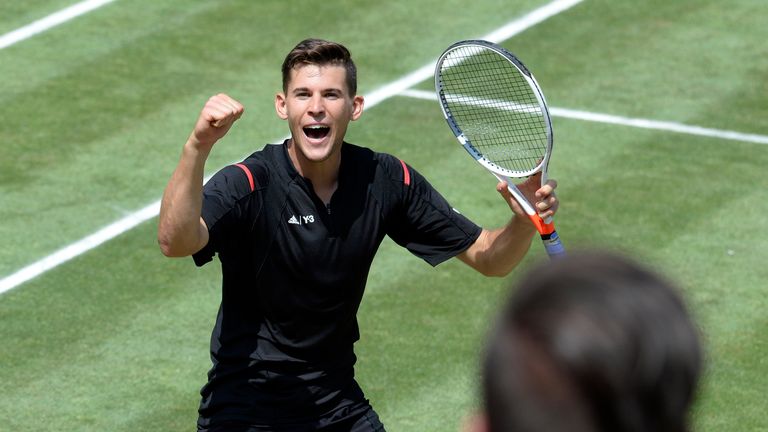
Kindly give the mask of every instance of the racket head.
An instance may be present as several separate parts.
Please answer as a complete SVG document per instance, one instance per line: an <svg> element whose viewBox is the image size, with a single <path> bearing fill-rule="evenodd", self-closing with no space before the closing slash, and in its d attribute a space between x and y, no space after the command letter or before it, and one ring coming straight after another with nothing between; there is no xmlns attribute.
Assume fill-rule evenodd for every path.
<svg viewBox="0 0 768 432"><path fill-rule="evenodd" d="M493 173L508 177L523 178L542 171L545 175L552 149L553 139L551 120L544 96L531 72L514 54L495 44L482 40L464 40L456 43L447 48L437 61L435 72L435 88L443 114L451 129L465 150L482 165Z"/></svg>

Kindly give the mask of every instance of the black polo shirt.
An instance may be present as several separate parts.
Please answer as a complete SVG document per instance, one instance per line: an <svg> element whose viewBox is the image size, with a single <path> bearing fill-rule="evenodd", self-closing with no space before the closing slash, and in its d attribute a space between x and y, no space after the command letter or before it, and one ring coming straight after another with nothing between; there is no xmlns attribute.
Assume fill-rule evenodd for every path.
<svg viewBox="0 0 768 432"><path fill-rule="evenodd" d="M267 146L239 164L223 168L205 185L202 215L210 231L209 245L193 256L198 266L207 263L217 252L222 266L223 282L222 299L211 342L212 363L208 384L201 390L200 422L204 425L224 419L253 422L317 416L345 404L348 398L363 397L353 380L353 343L360 338L356 316L372 260L385 235L434 266L464 251L477 239L482 229L457 212L420 174L395 157L346 143L342 145L338 187L327 207L316 195L309 180L299 175L290 160L285 144Z"/></svg>

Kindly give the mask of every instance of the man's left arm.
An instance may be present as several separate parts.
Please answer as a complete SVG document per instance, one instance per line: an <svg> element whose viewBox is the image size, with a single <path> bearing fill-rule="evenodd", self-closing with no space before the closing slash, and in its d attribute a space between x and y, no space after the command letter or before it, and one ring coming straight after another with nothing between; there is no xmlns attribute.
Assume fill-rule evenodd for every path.
<svg viewBox="0 0 768 432"><path fill-rule="evenodd" d="M457 257L468 265L484 275L503 277L510 273L519 263L530 248L531 241L537 232L533 224L509 191L505 183L501 182L497 184L497 189L514 213L512 219L503 227L492 230L483 229L476 241ZM545 185L540 187L540 173L531 177L517 187L532 203L541 217L546 218L554 215L558 207L558 201L554 191L557 186L556 180L549 180Z"/></svg>

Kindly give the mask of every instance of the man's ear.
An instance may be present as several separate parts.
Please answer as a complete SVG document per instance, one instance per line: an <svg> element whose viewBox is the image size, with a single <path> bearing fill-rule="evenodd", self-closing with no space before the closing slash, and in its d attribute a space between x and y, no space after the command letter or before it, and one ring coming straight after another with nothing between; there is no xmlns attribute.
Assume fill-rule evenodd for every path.
<svg viewBox="0 0 768 432"><path fill-rule="evenodd" d="M282 93L277 93L275 97L275 107L277 114L281 119L286 120L288 117L286 106L286 96Z"/></svg>
<svg viewBox="0 0 768 432"><path fill-rule="evenodd" d="M364 100L363 96L357 95L353 98L352 104L353 102L353 107L351 120L355 121L355 120L359 119L363 112L364 104Z"/></svg>

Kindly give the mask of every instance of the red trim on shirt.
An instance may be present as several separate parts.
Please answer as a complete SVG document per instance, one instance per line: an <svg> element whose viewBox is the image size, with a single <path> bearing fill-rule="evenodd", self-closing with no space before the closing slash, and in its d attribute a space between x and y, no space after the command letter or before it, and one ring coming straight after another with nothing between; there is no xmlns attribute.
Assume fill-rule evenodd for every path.
<svg viewBox="0 0 768 432"><path fill-rule="evenodd" d="M244 164L238 163L234 165L242 169L245 173L248 179L251 191L254 191L255 187L254 180L252 174L248 168L247 168Z"/></svg>
<svg viewBox="0 0 768 432"><path fill-rule="evenodd" d="M406 164L403 160L400 160L404 173L404 177L403 181L406 186L410 185L410 174L408 168Z"/></svg>

